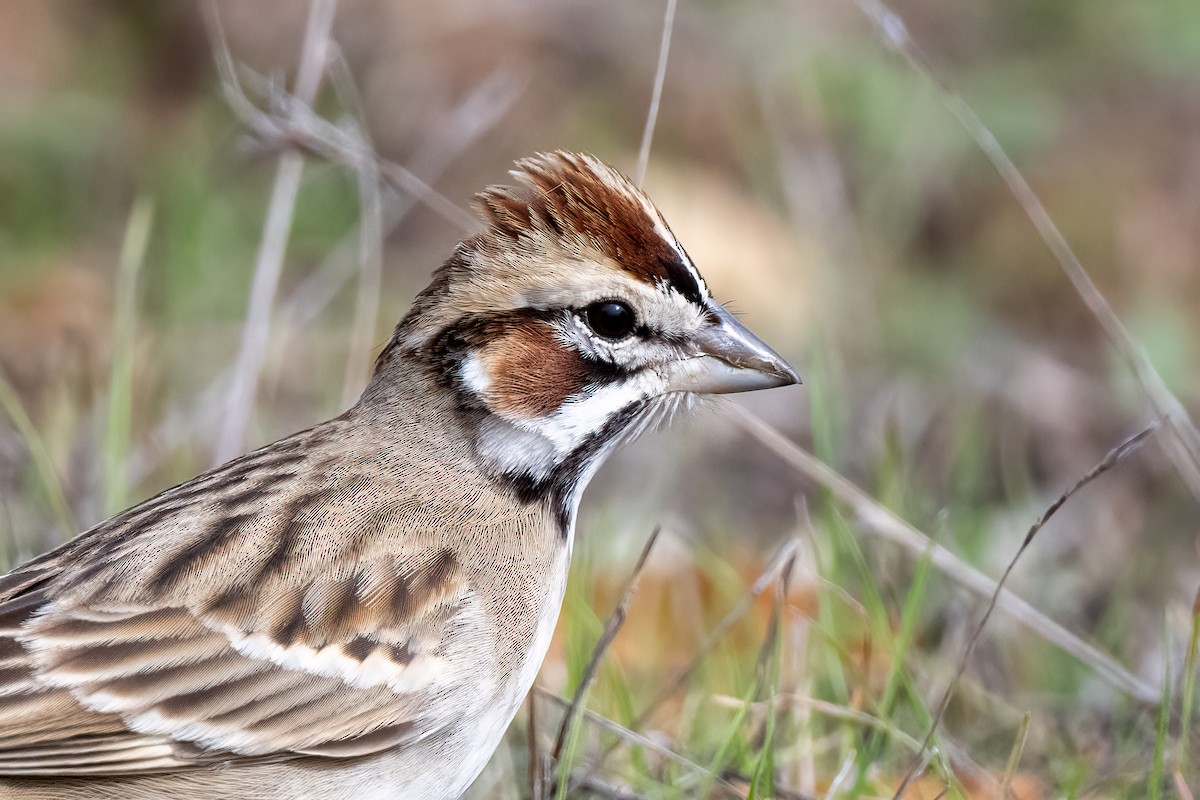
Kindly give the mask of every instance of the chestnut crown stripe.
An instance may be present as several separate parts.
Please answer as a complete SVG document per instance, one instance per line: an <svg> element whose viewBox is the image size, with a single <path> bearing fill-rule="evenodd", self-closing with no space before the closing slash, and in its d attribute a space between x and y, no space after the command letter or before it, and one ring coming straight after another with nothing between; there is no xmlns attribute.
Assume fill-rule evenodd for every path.
<svg viewBox="0 0 1200 800"><path fill-rule="evenodd" d="M547 230L562 238L580 238L590 243L628 274L652 286L666 282L690 302L704 308L706 288L687 256L647 196L619 172L589 156L558 152L519 161L513 175L525 185L520 187L492 187L476 196L476 203L490 225L486 235L496 235L518 241L532 230Z"/></svg>

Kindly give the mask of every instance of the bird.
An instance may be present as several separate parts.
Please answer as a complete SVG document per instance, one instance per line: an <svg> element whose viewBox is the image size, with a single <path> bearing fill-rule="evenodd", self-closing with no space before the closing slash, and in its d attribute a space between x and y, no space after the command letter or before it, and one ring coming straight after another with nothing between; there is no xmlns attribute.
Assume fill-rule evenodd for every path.
<svg viewBox="0 0 1200 800"><path fill-rule="evenodd" d="M612 449L687 406L692 398L799 384L789 364L720 304L650 198L628 178L592 155L553 150L515 162L512 183L488 188L474 197L482 228L459 243L395 328L358 403L336 418L257 449L130 508L0 577L0 800L146 800L153 798L276 800L447 800L461 796L485 766L536 678L556 624L564 594L580 496Z"/></svg>

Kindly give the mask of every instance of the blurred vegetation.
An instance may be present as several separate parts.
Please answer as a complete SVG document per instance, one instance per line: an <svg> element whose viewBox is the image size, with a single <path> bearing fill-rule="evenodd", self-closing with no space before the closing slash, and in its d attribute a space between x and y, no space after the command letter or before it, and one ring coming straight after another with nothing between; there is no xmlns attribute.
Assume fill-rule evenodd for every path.
<svg viewBox="0 0 1200 800"><path fill-rule="evenodd" d="M804 387L739 400L967 563L997 578L1035 518L1110 449L1152 418L1141 391L995 171L946 109L944 92L879 42L868 19L850 2L681 2L647 186L716 291L801 369ZM16 0L0 8L0 565L13 565L131 503L206 469L225 398L221 377L235 358L278 151L249 138L223 101L202 16L194 4ZM628 727L756 580L785 540L800 543L774 638L768 634L776 588L768 587L661 709L637 728L660 747L621 745L595 776L638 797L891 797L983 612L984 602L929 563L865 532L865 525L827 492L792 471L715 407L621 453L588 490L564 619L539 683L569 697L648 531L665 529L588 701L591 710ZM1195 413L1200 383L1200 4L1183 0L902 2L893 4L937 76L961 94L1013 158L1167 385ZM1084 665L1000 613L989 622L935 740L937 756L907 797L997 797L1025 714L1030 725L1011 785L1014 798L1189 798L1200 786L1191 710L1193 599L1200 581L1196 502L1155 441L1072 498L1019 562L1008 588L1163 692L1162 708L1124 696ZM429 3L342 0L334 30L379 153L425 177L460 206L522 154L556 147L589 150L631 172L650 94L663 7L644 3ZM345 367L353 323L358 189L353 175L314 158L305 169L248 446L261 444L338 412ZM377 344L462 232L421 205L388 230ZM262 74L284 79L295 71L306 5L229 0L219 5L235 57ZM523 732L517 729L475 789L477 797L527 797ZM579 775L620 738L585 721L567 755ZM493 121L470 102L490 81L513 92ZM548 749L561 709L539 701L541 748ZM317 106L334 120L354 110L329 86ZM149 238L121 273L123 241L142 223Z"/></svg>

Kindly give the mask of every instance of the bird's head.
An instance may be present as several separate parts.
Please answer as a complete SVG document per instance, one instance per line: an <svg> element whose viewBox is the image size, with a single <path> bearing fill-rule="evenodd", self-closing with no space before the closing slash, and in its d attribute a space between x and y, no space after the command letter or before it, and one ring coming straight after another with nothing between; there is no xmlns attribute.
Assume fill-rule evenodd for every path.
<svg viewBox="0 0 1200 800"><path fill-rule="evenodd" d="M520 161L512 173L516 185L489 188L475 198L486 229L462 242L416 301L380 358L380 371L397 359L430 363L445 387L458 395L463 412L473 416L476 448L486 468L526 499L555 499L569 519L584 483L615 444L632 437L697 394L730 393L799 383L789 365L712 297L702 277L647 195L620 173L591 156L556 151Z"/></svg>

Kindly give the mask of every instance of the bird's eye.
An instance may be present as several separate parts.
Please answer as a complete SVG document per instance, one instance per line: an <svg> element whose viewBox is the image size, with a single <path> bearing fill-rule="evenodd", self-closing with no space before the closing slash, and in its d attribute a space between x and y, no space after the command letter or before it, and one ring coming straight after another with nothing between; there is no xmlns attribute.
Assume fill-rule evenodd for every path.
<svg viewBox="0 0 1200 800"><path fill-rule="evenodd" d="M635 315L631 308L625 303L618 301L607 300L597 302L590 305L584 310L584 316L587 323L595 333L607 339L618 340L627 337L633 330L635 323Z"/></svg>

